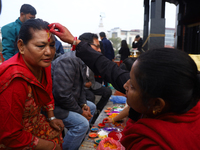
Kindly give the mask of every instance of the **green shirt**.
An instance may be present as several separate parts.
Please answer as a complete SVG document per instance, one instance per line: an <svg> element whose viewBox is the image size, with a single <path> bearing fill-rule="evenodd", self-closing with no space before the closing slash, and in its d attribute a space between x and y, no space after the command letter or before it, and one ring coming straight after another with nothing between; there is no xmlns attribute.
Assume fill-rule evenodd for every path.
<svg viewBox="0 0 200 150"><path fill-rule="evenodd" d="M22 23L19 18L14 22L10 23L6 25L1 28L2 36L2 45L3 49L2 53L5 60L7 60L16 54L18 51L14 46L14 44L15 40L19 33L19 31L21 27Z"/></svg>

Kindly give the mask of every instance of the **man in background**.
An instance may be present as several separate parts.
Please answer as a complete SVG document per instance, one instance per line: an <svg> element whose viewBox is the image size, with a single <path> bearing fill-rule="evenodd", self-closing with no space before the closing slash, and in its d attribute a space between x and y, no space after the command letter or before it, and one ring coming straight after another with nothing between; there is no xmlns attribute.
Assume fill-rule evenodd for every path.
<svg viewBox="0 0 200 150"><path fill-rule="evenodd" d="M92 71L89 67L86 67L86 80L85 87L87 87L86 92L86 99L88 99L94 95L98 95L102 97L96 105L97 111L97 115L95 115L93 120L95 121L95 120L103 109L104 107L107 103L112 93L111 89L107 87L101 86L103 85L96 81L95 80L94 73ZM79 38L79 40L83 41L88 42L93 49L98 52L101 52L99 40L98 42L98 36L96 34L90 33L83 33ZM93 97L92 99L91 101L93 101Z"/></svg>
<svg viewBox="0 0 200 150"><path fill-rule="evenodd" d="M143 52L142 50L143 40L140 36L141 35L136 35L136 36L132 44L132 48L137 48L138 51Z"/></svg>
<svg viewBox="0 0 200 150"><path fill-rule="evenodd" d="M62 119L65 126L68 130L64 138L63 149L66 150L77 150L80 146L82 141L85 137L86 133L89 129L89 125L96 110L95 104L87 100L84 87L85 79L86 79L85 75L85 71L84 69L85 65L80 58L75 56L76 51L69 51L60 56L53 61L52 62L51 69L53 85L53 89L52 90L55 102L54 114L56 118Z"/></svg>
<svg viewBox="0 0 200 150"><path fill-rule="evenodd" d="M19 50L15 49L14 43L19 33L19 31L21 27L22 23L23 23L27 20L33 18L35 18L36 13L37 13L35 8L32 6L28 4L23 4L20 9L20 17L14 22L10 23L6 25L1 28L2 36L2 45L3 49L2 53L5 60L7 60L16 54L18 51Z"/></svg>
<svg viewBox="0 0 200 150"><path fill-rule="evenodd" d="M115 56L113 47L111 43L106 37L105 32L101 32L99 33L100 37L101 41L102 41L104 52L105 58L106 56L109 60L114 61L114 58ZM104 79L104 84L107 88L108 84L106 80L105 81Z"/></svg>
<svg viewBox="0 0 200 150"><path fill-rule="evenodd" d="M114 61L114 58L115 56L113 47L111 43L106 37L105 32L101 32L99 33L102 43L103 43L104 53L104 54L109 60Z"/></svg>

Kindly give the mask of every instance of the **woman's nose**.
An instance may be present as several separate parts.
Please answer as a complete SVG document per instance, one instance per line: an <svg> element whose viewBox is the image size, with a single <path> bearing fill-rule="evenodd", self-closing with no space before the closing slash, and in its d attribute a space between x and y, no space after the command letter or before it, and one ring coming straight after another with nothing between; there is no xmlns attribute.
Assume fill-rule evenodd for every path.
<svg viewBox="0 0 200 150"><path fill-rule="evenodd" d="M50 55L51 54L51 50L50 46L47 46L45 52L46 55Z"/></svg>
<svg viewBox="0 0 200 150"><path fill-rule="evenodd" d="M128 90L128 83L130 79L123 85L123 86L125 90Z"/></svg>

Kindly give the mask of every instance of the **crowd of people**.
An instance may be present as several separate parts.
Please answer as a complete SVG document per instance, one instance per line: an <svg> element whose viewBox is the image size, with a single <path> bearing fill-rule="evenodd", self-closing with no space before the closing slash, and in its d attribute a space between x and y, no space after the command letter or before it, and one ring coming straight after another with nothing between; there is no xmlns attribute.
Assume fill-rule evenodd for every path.
<svg viewBox="0 0 200 150"><path fill-rule="evenodd" d="M123 135L120 142L127 150L136 149L200 149L200 144L199 140L200 132L199 128L200 120L200 76L195 63L188 54L180 50L167 48L161 48L149 50L143 53L136 59L128 59L130 52L126 41L122 39L120 53L124 66L119 67L114 61L114 51L111 43L106 37L104 32L99 33L102 42L98 41L98 35L93 33L83 33L78 39L72 35L68 29L59 23L49 23L40 19L35 19L36 11L34 7L28 4L23 4L20 10L20 17L13 23L9 24L2 28L2 33L3 55L6 61L0 65L0 123L0 149L20 149L69 150L77 150L88 131L92 121L102 110L108 101L112 91L95 80L94 75L100 75L104 81L112 84L115 89L127 95L127 102L128 106L116 117L107 122L117 121L125 117L129 118L123 131ZM72 45L72 51L64 53L60 43L56 46L57 40L55 35L63 41ZM140 51L142 38L136 36L132 46ZM94 95L102 95L100 100L95 106L94 101ZM68 130L65 135L61 134L65 126ZM56 52L62 55L55 57ZM104 50L102 55L101 46Z"/></svg>

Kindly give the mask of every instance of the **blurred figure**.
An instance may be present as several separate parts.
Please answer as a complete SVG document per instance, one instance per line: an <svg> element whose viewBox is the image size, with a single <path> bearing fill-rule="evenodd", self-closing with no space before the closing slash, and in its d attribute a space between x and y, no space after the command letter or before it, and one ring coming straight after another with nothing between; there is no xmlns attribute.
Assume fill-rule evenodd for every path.
<svg viewBox="0 0 200 150"><path fill-rule="evenodd" d="M141 35L136 35L136 36L132 44L132 48L137 48L138 51L142 53L143 51L142 52L143 39L139 36Z"/></svg>
<svg viewBox="0 0 200 150"><path fill-rule="evenodd" d="M106 37L105 32L101 32L99 33L102 43L103 43L104 53L104 54L109 60L114 61L115 53L114 55L114 50L112 44Z"/></svg>
<svg viewBox="0 0 200 150"><path fill-rule="evenodd" d="M52 60L54 60L63 54L64 54L64 50L61 42L55 37L55 42L56 52L54 56L54 59Z"/></svg>
<svg viewBox="0 0 200 150"><path fill-rule="evenodd" d="M103 43L104 55L104 56L108 58L109 60L114 61L115 53L114 55L114 50L112 44L106 37L105 32L101 32L99 33L102 43ZM108 83L105 79L104 81L104 84L107 88L108 84Z"/></svg>
<svg viewBox="0 0 200 150"><path fill-rule="evenodd" d="M20 28L21 28L22 24L23 23L29 19L34 18L35 18L36 13L37 13L35 8L32 6L28 4L23 4L20 9L20 17L14 22L10 23L6 25L1 28L2 36L2 45L3 49L2 53L5 60L7 60L13 56L17 53L20 52L15 48L14 44L17 36L18 36Z"/></svg>
<svg viewBox="0 0 200 150"><path fill-rule="evenodd" d="M130 51L127 44L126 40L122 40L121 43L121 47L119 51L119 54L121 54L121 60L120 58L121 64L123 60L124 61L127 57L128 59L129 54L130 56Z"/></svg>
<svg viewBox="0 0 200 150"><path fill-rule="evenodd" d="M64 54L64 50L61 42L56 38L55 39L56 44L55 42L56 49L56 53L59 54Z"/></svg>

